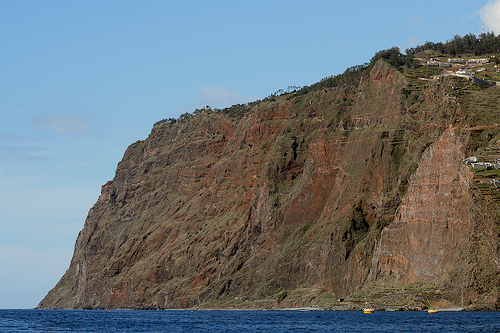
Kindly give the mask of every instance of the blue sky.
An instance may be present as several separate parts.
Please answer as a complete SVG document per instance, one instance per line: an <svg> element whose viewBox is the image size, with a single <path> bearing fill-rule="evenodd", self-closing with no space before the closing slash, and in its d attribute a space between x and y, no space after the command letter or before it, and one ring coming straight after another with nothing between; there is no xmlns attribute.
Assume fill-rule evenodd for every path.
<svg viewBox="0 0 500 333"><path fill-rule="evenodd" d="M290 85L309 85L327 76L341 73L348 67L366 62L379 50L397 46L402 50L429 41L445 41L457 34L481 33L483 20L487 21L486 30L500 33L500 1L359 1L314 0L198 1L116 1L0 0L0 253L0 308L33 308L57 282L69 265L75 241L89 210L99 196L101 186L113 178L116 166L129 144L147 137L154 122L208 105L219 108L263 98Z"/></svg>

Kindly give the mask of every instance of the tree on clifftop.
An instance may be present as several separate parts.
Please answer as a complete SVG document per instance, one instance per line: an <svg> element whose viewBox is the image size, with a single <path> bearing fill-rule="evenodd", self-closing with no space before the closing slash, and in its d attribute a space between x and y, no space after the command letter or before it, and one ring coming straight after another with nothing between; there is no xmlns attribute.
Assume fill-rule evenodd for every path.
<svg viewBox="0 0 500 333"><path fill-rule="evenodd" d="M399 47L394 47L389 49L380 51L376 53L374 57L371 59L371 63L375 63L377 60L382 59L386 60L390 64L395 67L401 70L405 67L414 68L418 67L418 61L414 60L412 56L408 55L404 55L400 53Z"/></svg>

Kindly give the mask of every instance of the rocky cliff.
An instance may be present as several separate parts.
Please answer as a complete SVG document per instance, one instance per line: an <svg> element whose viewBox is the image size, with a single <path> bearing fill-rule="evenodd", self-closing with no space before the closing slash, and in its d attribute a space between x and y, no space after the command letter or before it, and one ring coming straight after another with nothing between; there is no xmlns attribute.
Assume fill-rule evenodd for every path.
<svg viewBox="0 0 500 333"><path fill-rule="evenodd" d="M464 161L465 156L496 148L499 131L494 124L500 112L497 102L500 88L472 89L462 79L452 78L423 82L403 75L383 61L378 61L357 86L341 85L267 99L243 110L237 115L206 110L190 118L155 126L147 139L130 145L118 166L114 179L103 186L100 198L92 208L78 237L70 267L58 283L40 303L39 308L119 308L152 309L192 307L246 307L333 306L341 299L354 302L364 302L398 293L398 304L425 305L428 300L462 304L496 303L498 295L500 260L498 252L499 222L495 188L482 189L474 180L477 175ZM479 115L477 105L488 112L489 116Z"/></svg>

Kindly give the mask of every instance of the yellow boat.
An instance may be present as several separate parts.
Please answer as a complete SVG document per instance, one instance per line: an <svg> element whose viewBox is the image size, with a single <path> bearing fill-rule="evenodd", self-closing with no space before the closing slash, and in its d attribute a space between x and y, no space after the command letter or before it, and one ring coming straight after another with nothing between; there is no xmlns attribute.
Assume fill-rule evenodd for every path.
<svg viewBox="0 0 500 333"><path fill-rule="evenodd" d="M374 313L375 311L374 309L370 308L366 308L362 311L365 313Z"/></svg>
<svg viewBox="0 0 500 333"><path fill-rule="evenodd" d="M430 309L429 308L428 313L438 313L438 310L436 309Z"/></svg>

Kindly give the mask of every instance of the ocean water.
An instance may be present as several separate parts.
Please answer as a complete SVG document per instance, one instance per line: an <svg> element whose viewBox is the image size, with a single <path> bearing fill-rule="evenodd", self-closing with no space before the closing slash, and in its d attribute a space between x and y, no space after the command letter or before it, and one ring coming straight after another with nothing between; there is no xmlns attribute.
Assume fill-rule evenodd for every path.
<svg viewBox="0 0 500 333"><path fill-rule="evenodd" d="M365 314L359 311L214 311L169 310L165 311L131 311L127 310L113 311L89 310L0 310L0 332L212 332L336 332L486 332L500 332L500 312L440 312L436 314L429 314L425 312L376 312L372 314Z"/></svg>

